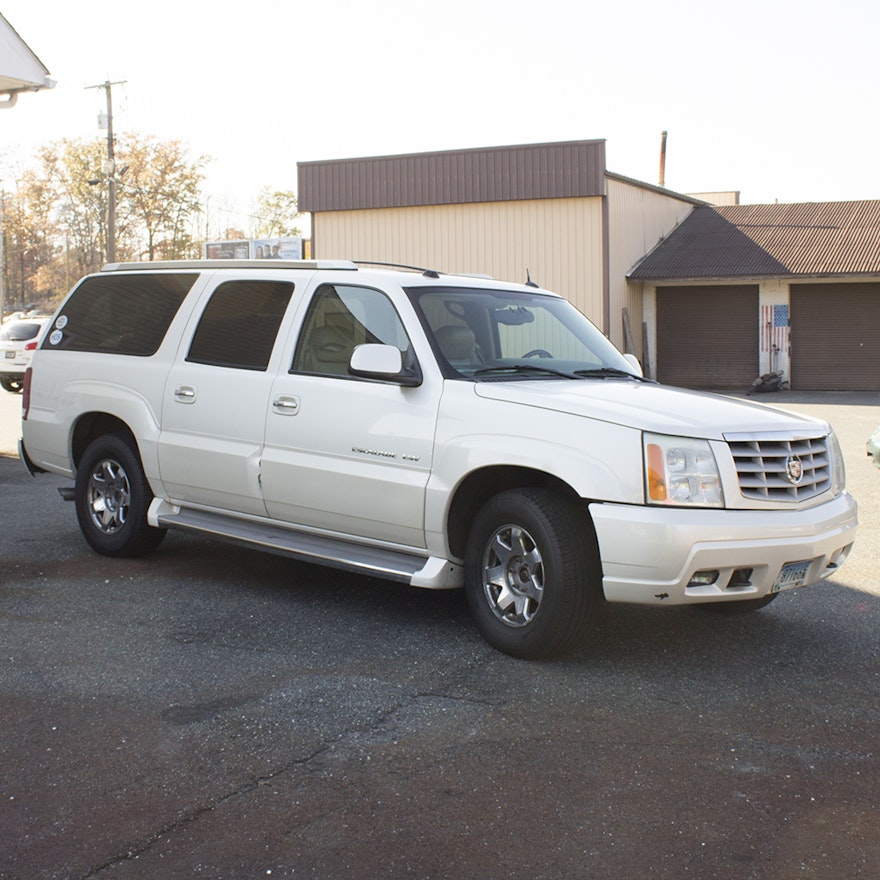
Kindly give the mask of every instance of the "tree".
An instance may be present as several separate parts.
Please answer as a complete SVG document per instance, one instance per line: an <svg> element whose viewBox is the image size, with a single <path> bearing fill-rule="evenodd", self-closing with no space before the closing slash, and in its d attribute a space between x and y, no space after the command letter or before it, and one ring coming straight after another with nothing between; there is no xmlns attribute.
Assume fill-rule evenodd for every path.
<svg viewBox="0 0 880 880"><path fill-rule="evenodd" d="M60 236L64 236L63 246L67 261L76 277L100 268L107 241L107 190L100 183L104 158L103 141L88 142L64 140L41 149L38 155L38 165L32 176L32 189L44 192L45 210L55 223L56 248L61 248Z"/></svg>
<svg viewBox="0 0 880 880"><path fill-rule="evenodd" d="M81 276L100 269L107 250L108 185L104 169L107 145L102 138L91 141L63 140L40 148L31 168L20 175L14 191L4 195L3 229L6 257L4 269L11 302L25 303L35 300L47 306ZM200 246L192 231L200 209L200 190L207 158L190 159L180 141L163 142L153 137L134 134L120 138L116 151L117 167L116 251L119 261L134 261L142 259L200 257Z"/></svg>
<svg viewBox="0 0 880 880"><path fill-rule="evenodd" d="M274 191L265 186L258 195L255 208L254 233L254 238L274 238L293 237L301 235L301 229L293 224L299 215L296 195L290 191Z"/></svg>
<svg viewBox="0 0 880 880"><path fill-rule="evenodd" d="M246 234L242 229L235 227L227 227L222 233L220 237L222 241L244 240L248 238Z"/></svg>
<svg viewBox="0 0 880 880"><path fill-rule="evenodd" d="M151 261L157 257L172 259L199 256L190 231L192 222L200 210L201 198L200 188L208 158L203 156L193 161L187 159L185 147L177 140L163 142L152 136L128 136L115 151L120 170L117 197L117 215L120 225L130 232L133 242L140 244L142 255Z"/></svg>
<svg viewBox="0 0 880 880"><path fill-rule="evenodd" d="M42 165L38 171L26 171L19 176L14 191L3 194L3 227L5 262L4 267L6 289L9 295L8 303L20 307L43 300L55 285L51 270L58 253L62 227L55 211L61 192L56 173L43 173ZM39 155L42 164L45 156Z"/></svg>

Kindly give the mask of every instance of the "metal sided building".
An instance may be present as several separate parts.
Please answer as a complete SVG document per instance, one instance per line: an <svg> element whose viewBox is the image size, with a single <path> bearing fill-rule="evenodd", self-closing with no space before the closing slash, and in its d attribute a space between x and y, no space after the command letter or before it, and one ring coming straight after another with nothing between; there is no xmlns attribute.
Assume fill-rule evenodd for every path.
<svg viewBox="0 0 880 880"><path fill-rule="evenodd" d="M880 201L697 207L668 237L634 266L628 279L643 286L644 317L650 341L652 374L662 382L697 388L744 389L760 374L781 369L794 390L880 391Z"/></svg>
<svg viewBox="0 0 880 880"><path fill-rule="evenodd" d="M608 172L605 166L605 140L579 141L298 163L298 196L300 209L311 215L312 257L368 260L422 266L450 272L487 274L505 281L524 282L528 278L567 297L620 347L642 357L642 284L628 282L626 272L694 209L701 201Z"/></svg>

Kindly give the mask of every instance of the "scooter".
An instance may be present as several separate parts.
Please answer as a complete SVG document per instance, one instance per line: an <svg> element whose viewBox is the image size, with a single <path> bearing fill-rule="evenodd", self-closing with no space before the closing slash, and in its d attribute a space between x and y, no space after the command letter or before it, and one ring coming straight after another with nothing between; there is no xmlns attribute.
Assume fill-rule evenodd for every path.
<svg viewBox="0 0 880 880"><path fill-rule="evenodd" d="M784 374L783 371L773 371L762 375L752 382L748 394L772 392L788 389L789 382L783 379Z"/></svg>

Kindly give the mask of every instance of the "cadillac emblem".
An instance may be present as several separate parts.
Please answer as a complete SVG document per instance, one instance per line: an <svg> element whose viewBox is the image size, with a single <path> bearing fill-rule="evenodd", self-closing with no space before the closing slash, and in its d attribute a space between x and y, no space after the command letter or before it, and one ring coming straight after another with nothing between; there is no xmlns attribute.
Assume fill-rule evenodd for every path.
<svg viewBox="0 0 880 880"><path fill-rule="evenodd" d="M790 454L785 461L785 473L789 482L794 485L798 485L801 481L803 477L803 467L802 462L799 456L795 454Z"/></svg>

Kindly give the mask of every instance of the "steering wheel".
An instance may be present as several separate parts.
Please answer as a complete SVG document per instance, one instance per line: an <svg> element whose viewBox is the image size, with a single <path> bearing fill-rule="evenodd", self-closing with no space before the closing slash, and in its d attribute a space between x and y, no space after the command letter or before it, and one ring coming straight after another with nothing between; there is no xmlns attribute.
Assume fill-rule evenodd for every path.
<svg viewBox="0 0 880 880"><path fill-rule="evenodd" d="M536 356L540 358L552 358L554 357L551 353L544 349L534 349L521 356L524 358L530 358Z"/></svg>

